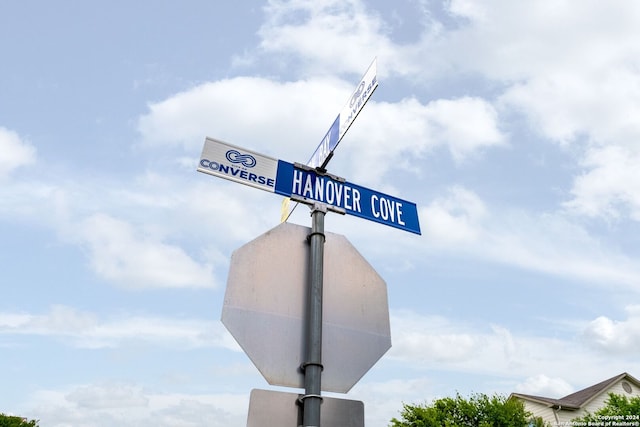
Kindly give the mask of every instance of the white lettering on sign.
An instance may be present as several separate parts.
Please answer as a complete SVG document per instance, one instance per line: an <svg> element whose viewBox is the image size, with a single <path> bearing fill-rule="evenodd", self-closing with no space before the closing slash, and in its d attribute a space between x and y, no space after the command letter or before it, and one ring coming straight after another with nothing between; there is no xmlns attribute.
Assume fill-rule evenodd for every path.
<svg viewBox="0 0 640 427"><path fill-rule="evenodd" d="M344 183L323 178L313 174L304 174L301 170L294 169L293 177L292 194L294 194L334 206L361 213L361 207L360 203L361 195L359 190Z"/></svg>
<svg viewBox="0 0 640 427"><path fill-rule="evenodd" d="M390 221L401 225L405 225L405 223L402 219L402 203L393 200L389 200L384 197L375 194L371 196L371 205L372 213L375 218L380 218L385 221Z"/></svg>

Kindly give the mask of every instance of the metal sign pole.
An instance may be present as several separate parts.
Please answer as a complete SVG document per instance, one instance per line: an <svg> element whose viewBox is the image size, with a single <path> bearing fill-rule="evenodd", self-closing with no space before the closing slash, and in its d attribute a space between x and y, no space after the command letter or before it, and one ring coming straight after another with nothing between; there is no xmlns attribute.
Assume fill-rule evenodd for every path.
<svg viewBox="0 0 640 427"><path fill-rule="evenodd" d="M310 276L307 300L306 332L305 352L306 362L301 366L304 372L305 394L302 398L303 412L303 427L320 427L320 408L322 401L321 391L322 355L322 310L323 288L323 263L325 238L324 229L324 219L327 209L326 205L314 204L312 208L312 230L308 238L310 246L309 268Z"/></svg>

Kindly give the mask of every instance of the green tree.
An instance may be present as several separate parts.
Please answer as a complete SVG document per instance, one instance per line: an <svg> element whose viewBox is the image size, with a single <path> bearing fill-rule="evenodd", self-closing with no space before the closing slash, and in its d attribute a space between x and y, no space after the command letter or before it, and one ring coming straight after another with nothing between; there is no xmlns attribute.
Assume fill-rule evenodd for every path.
<svg viewBox="0 0 640 427"><path fill-rule="evenodd" d="M24 418L16 416L11 416L0 413L0 427L39 427L37 420L28 420Z"/></svg>
<svg viewBox="0 0 640 427"><path fill-rule="evenodd" d="M528 427L532 421L531 414L526 411L523 403L519 400L496 395L490 397L484 394L474 394L468 399L463 398L458 392L455 398L447 397L435 400L429 405L412 405L404 404L400 419L393 418L389 427Z"/></svg>
<svg viewBox="0 0 640 427"><path fill-rule="evenodd" d="M603 421L603 417L612 416L640 416L640 396L637 396L629 398L625 396L612 393L608 393L608 398L605 402L605 406L599 409L592 414L588 414L582 417L573 419L572 422L599 423ZM640 420L634 419L635 422Z"/></svg>

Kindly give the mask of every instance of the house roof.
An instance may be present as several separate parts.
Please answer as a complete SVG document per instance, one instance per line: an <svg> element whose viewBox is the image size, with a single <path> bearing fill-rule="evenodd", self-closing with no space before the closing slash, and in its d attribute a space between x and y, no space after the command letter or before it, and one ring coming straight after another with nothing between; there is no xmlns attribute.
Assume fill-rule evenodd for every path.
<svg viewBox="0 0 640 427"><path fill-rule="evenodd" d="M516 397L544 404L554 408L561 408L569 410L577 410L583 407L594 398L622 379L632 382L638 387L640 387L640 381L627 373L623 373L616 376L576 392L559 399L530 395L516 393L512 393L511 397Z"/></svg>

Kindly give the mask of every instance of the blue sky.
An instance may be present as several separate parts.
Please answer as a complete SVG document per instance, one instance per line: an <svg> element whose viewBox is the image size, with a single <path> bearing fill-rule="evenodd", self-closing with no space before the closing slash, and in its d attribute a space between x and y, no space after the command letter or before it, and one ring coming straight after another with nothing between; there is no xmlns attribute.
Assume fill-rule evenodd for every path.
<svg viewBox="0 0 640 427"><path fill-rule="evenodd" d="M524 4L507 0L273 1L10 2L0 6L0 374L0 411L41 419L41 426L245 426L251 388L270 388L219 321L231 252L279 223L280 197L195 172L206 135L290 162L307 161L373 58L377 57L379 87L339 146L328 170L355 183L417 203L422 237L352 217L327 214L326 230L345 235L387 282L393 347L345 397L364 401L367 426L384 427L406 402L422 402L457 392L525 393L559 397L623 372L640 376L640 179L637 172L640 156L640 5L624 1L541 1ZM309 209L299 206L289 221L309 226Z"/></svg>

